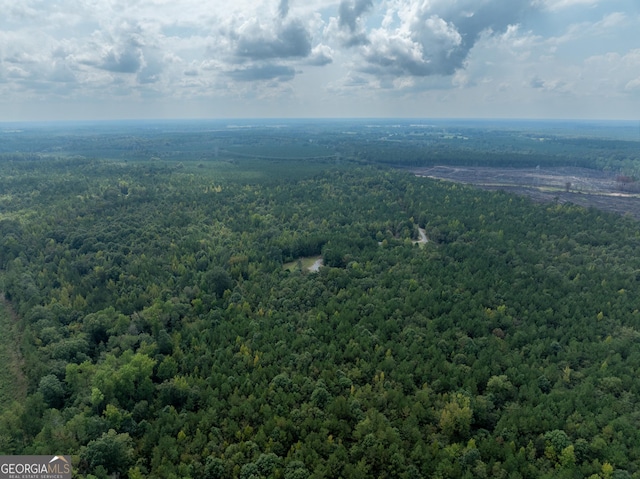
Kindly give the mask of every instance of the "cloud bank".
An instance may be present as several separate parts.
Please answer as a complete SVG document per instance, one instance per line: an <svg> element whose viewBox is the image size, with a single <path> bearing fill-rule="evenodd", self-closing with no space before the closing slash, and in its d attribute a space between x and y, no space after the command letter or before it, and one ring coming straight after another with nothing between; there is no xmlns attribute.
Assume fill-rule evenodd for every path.
<svg viewBox="0 0 640 479"><path fill-rule="evenodd" d="M226 105L282 100L314 106L320 114L327 114L322 108L341 104L340 96L351 101L376 102L382 111L391 100L414 106L418 100L433 107L435 101L459 105L472 89L486 103L499 94L533 100L546 93L548 101L557 101L559 95L618 96L637 101L640 72L636 50L624 40L625 32L635 32L640 22L640 12L632 0L443 0L237 0L233 2L184 0L173 2L153 0L95 2L91 0L64 0L57 2L0 0L0 94L7 105L34 102L106 102L116 98L143 103L149 99L177 102L211 100ZM617 77L590 68L604 64Z"/></svg>

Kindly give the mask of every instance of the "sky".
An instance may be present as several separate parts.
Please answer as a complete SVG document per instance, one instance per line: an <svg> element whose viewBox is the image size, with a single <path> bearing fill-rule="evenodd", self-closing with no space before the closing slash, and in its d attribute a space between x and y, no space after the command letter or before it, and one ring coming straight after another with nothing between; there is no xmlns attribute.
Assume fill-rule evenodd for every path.
<svg viewBox="0 0 640 479"><path fill-rule="evenodd" d="M112 0L0 0L0 121L208 118L330 118L353 117L640 119L640 2L636 0Z"/></svg>

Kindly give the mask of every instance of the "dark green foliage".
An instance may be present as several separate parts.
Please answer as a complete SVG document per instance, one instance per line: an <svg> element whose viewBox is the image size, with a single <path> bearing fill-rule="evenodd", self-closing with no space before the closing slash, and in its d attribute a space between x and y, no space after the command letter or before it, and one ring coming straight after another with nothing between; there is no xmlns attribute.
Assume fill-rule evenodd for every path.
<svg viewBox="0 0 640 479"><path fill-rule="evenodd" d="M0 165L16 182L3 182L13 201L5 203L1 252L3 289L20 315L21 345L30 387L26 399L0 411L0 452L20 454L59 451L77 456L79 473L97 476L238 478L503 477L634 477L640 470L637 371L640 367L638 298L640 294L640 242L636 221L570 205L534 204L523 198L443 183L378 168L300 164L300 170L286 174L296 162L212 161L202 165L128 164L92 161L23 161ZM283 269L283 262L321 253L325 264L316 273ZM419 245L419 227L424 228L430 242Z"/></svg>
<svg viewBox="0 0 640 479"><path fill-rule="evenodd" d="M44 376L40 381L38 389L47 405L52 408L58 408L63 406L65 393L63 384L60 381L55 375L49 374L51 375Z"/></svg>
<svg viewBox="0 0 640 479"><path fill-rule="evenodd" d="M303 462L299 461L291 461L287 466L284 473L284 479L308 479L310 475Z"/></svg>
<svg viewBox="0 0 640 479"><path fill-rule="evenodd" d="M204 470L203 479L224 479L226 476L226 471L224 465L224 463L221 459L212 457L208 457L206 460Z"/></svg>
<svg viewBox="0 0 640 479"><path fill-rule="evenodd" d="M89 442L85 448L80 452L80 467L83 472L88 473L92 473L98 468L102 468L109 474L113 474L120 475L124 474L133 463L133 443L128 434L117 434L114 430L110 430L98 439Z"/></svg>
<svg viewBox="0 0 640 479"><path fill-rule="evenodd" d="M231 277L223 268L216 266L203 274L202 289L214 294L221 298L225 291L231 289L233 283Z"/></svg>
<svg viewBox="0 0 640 479"><path fill-rule="evenodd" d="M552 384L546 376L543 375L538 378L537 383L540 390L544 393L548 393L550 392L552 388Z"/></svg>
<svg viewBox="0 0 640 479"><path fill-rule="evenodd" d="M552 447L553 447L556 452L560 452L570 445L570 439L564 431L560 430L554 430L547 432L544 436L545 442Z"/></svg>

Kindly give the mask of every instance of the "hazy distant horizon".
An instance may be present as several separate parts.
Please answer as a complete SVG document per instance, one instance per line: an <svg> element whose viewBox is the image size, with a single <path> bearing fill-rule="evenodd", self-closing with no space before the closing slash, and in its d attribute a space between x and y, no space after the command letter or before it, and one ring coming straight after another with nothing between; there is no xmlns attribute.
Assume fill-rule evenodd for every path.
<svg viewBox="0 0 640 479"><path fill-rule="evenodd" d="M543 136L571 138L599 138L638 142L640 138L640 120L584 119L492 118L405 118L394 117L314 118L289 118L263 117L259 118L200 118L140 119L78 120L0 122L0 140L5 139L5 146L19 144L31 138L41 140L45 137L49 138L48 143L55 144L60 138L105 135L140 137L163 135L169 136L196 133L212 133L221 132L225 135L234 131L264 130L264 135L277 135L285 131L313 135L333 132L340 134L352 130L359 133L379 129L381 134L392 134L397 126L401 130L420 128L431 134L439 130L475 136L482 130L521 132L525 135L539 133ZM8 151L16 150L10 146ZM22 134L29 135L21 139Z"/></svg>
<svg viewBox="0 0 640 479"><path fill-rule="evenodd" d="M383 122L398 121L406 122L410 121L447 123L507 123L511 122L520 124L527 123L572 123L581 124L594 123L632 125L640 125L640 115L637 119L613 118L577 118L511 117L404 117L397 116L379 117L372 116L368 117L276 117L178 117L156 118L116 118L94 119L58 119L36 120L0 120L0 125L21 124L80 124L137 123L141 124L150 123L229 122L315 122L354 122L379 121Z"/></svg>

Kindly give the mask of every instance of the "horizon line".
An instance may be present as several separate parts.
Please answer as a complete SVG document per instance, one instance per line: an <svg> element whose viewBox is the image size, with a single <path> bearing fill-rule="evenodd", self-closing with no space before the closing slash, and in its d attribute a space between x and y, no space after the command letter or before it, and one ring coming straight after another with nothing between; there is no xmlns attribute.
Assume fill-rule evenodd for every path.
<svg viewBox="0 0 640 479"><path fill-rule="evenodd" d="M0 124L47 124L92 123L118 123L133 122L137 123L166 122L201 122L266 121L397 121L436 121L441 122L445 121L504 122L577 122L626 123L640 123L640 119L610 118L580 118L509 117L427 117L375 116L367 117L363 116L345 117L274 117L190 117L162 118L121 118L99 119L44 119L22 120L0 120Z"/></svg>

